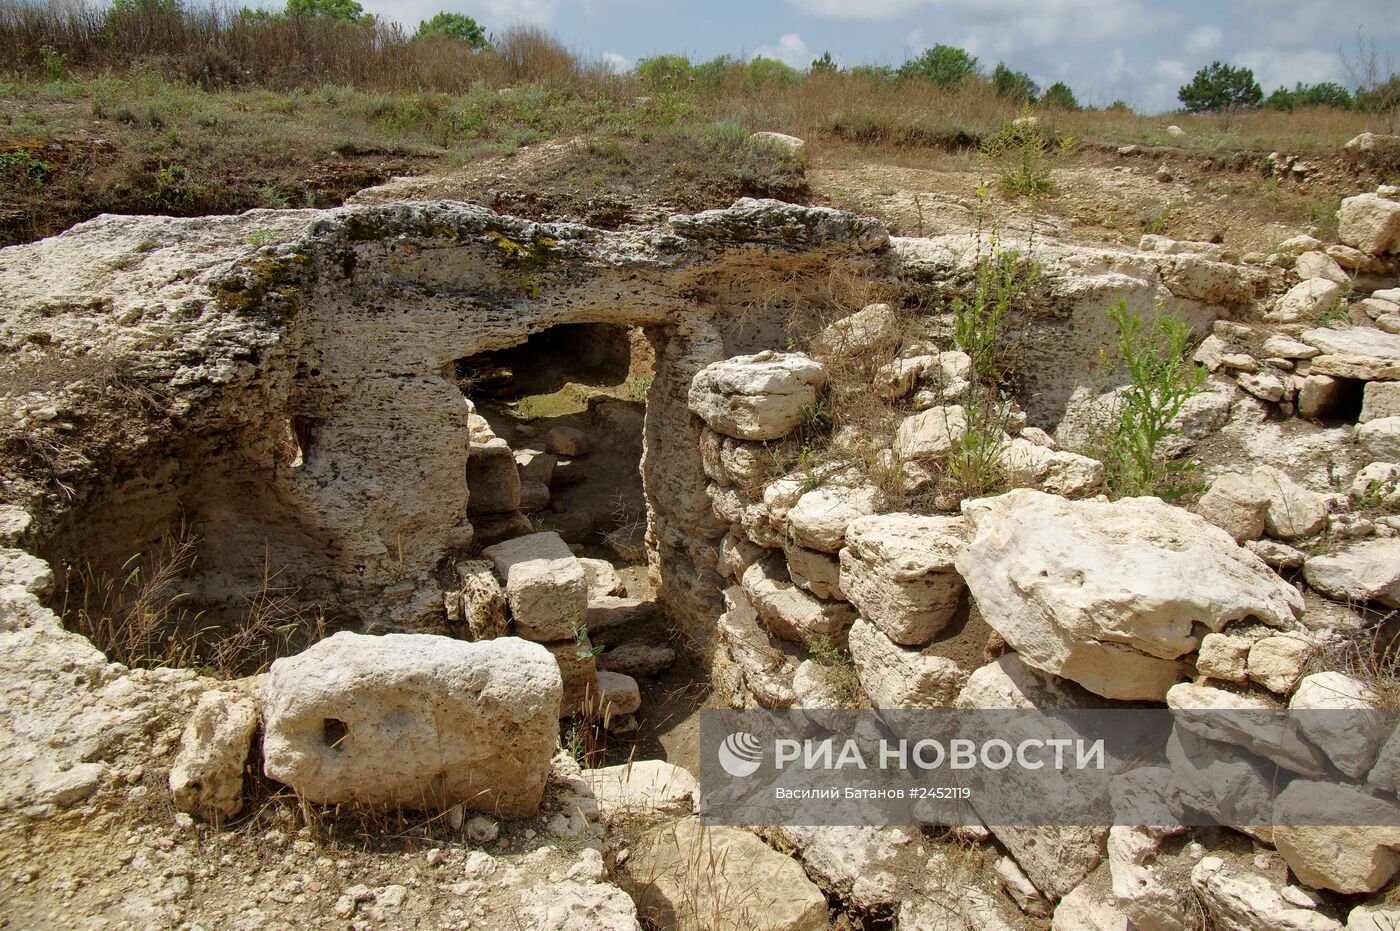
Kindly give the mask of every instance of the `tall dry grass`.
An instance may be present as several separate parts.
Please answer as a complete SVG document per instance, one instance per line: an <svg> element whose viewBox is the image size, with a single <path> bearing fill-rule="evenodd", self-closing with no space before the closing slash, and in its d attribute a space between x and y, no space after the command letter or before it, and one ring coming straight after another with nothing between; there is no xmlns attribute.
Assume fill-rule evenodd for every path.
<svg viewBox="0 0 1400 931"><path fill-rule="evenodd" d="M494 38L492 47L477 52L453 40L410 38L397 24L377 19L362 23L346 23L323 17L257 16L223 4L177 10L161 4L143 4L122 12L84 0L57 0L39 4L15 0L0 1L0 71L28 80L58 79L68 74L103 75L141 69L210 89L251 84L281 90L336 84L374 90L463 92L479 81L495 87L519 81L568 83L580 88L605 82L609 73L603 64L583 61L538 27L515 27Z"/></svg>

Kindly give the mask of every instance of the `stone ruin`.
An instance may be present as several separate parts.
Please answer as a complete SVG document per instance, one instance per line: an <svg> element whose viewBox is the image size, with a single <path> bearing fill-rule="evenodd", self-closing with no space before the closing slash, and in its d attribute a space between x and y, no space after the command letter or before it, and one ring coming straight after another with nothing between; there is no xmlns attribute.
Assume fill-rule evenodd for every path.
<svg viewBox="0 0 1400 931"><path fill-rule="evenodd" d="M634 894L645 915L693 902L700 879L666 858L702 840L731 851L734 877L766 877L750 927L824 928L830 896L853 914L895 916L900 927L1020 927L1027 917L1057 928L1177 928L1193 895L1222 927L1342 928L1336 902L1248 867L1229 843L1208 849L1150 829L963 828L965 842L995 847L995 869L968 879L910 828L781 828L775 841L801 858L807 873L749 831L696 831L694 778L659 761L580 772L557 760L558 719L586 709L623 724L641 705L637 678L675 658L671 647L635 640L600 652L588 636L629 627L648 607L621 596L610 565L584 559L521 513L549 496L550 454L509 447L454 383L455 360L506 349L559 325L639 327L656 358L643 426L646 560L659 609L726 702L767 707L840 707L847 698L812 643L849 651L863 701L877 708L1097 707L1125 700L1186 708L1364 705L1375 699L1362 681L1308 665L1326 646L1400 604L1400 520L1351 513L1359 496L1393 498L1400 465L1400 292L1400 202L1385 188L1343 204L1341 245L1298 239L1245 263L1216 246L1146 237L1138 250L1037 243L1040 285L1017 334L1022 387L1003 457L1010 493L903 514L868 477L837 469L813 482L799 470L796 434L827 386L823 363L791 348L795 314L834 274L884 282L904 293L965 293L986 242L976 237L891 238L878 221L832 210L750 199L638 233L525 222L459 203L430 202L191 219L102 217L49 240L0 251L0 308L14 366L115 367L105 411L61 380L12 396L0 441L50 468L9 474L3 525L3 663L7 756L0 801L11 817L42 819L105 796L132 755L165 760L176 807L217 823L242 810L249 745L260 731L262 773L309 801L449 809L513 818L556 809L562 832L594 838L599 821L636 807L672 818L633 855L652 872ZM61 625L54 567L115 566L182 523L200 543L183 587L212 613L238 605L275 568L290 597L331 610L339 632L254 678L217 683L182 669L126 670ZM1108 501L1103 463L1071 451L1093 410L1096 350L1112 337L1106 311L1120 300L1139 314L1170 313L1209 335L1196 353L1212 379L1180 415L1182 452L1209 449L1229 463L1190 510L1147 497ZM815 341L882 360L876 388L909 409L881 460L915 492L933 487L965 423L970 359L947 344L900 344L891 307L875 303L828 327ZM1347 895L1380 891L1400 866L1400 836L1389 830L1241 826L1311 889ZM1378 791L1358 804L1395 805L1395 741L1369 734L1359 747L1316 736L1303 756L1218 733L1307 780L1331 764ZM581 454L589 437L550 436L554 452ZM1314 325L1336 305L1348 327ZM1323 533L1340 544L1325 552L1303 545ZM934 915L957 898L960 925ZM1221 798L1189 798L1182 804L1214 811Z"/></svg>

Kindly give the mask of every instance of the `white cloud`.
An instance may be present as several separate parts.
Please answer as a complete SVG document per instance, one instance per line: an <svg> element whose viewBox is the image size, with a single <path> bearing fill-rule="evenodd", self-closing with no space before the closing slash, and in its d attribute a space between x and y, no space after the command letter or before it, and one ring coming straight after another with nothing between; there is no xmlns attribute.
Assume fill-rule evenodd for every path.
<svg viewBox="0 0 1400 931"><path fill-rule="evenodd" d="M550 25L564 0L456 0L447 6L440 0L360 0L366 11L375 13L386 19L398 21L411 28L448 6L455 12L462 12L474 18L490 31L498 31L512 26L525 24Z"/></svg>
<svg viewBox="0 0 1400 931"><path fill-rule="evenodd" d="M1301 50L1285 50L1271 48L1251 50L1238 55L1239 63L1252 69L1258 82L1266 93L1280 86L1292 87L1296 82L1311 84L1332 81L1344 84L1348 82L1344 64L1337 53L1313 49Z"/></svg>
<svg viewBox="0 0 1400 931"><path fill-rule="evenodd" d="M1029 45L1044 46L1063 40L1087 41L1140 31L1148 27L1149 14L1137 0L861 0L786 0L787 5L801 12L822 18L850 20L891 20L917 13L955 14L986 23L1004 35L1008 30L1018 33Z"/></svg>
<svg viewBox="0 0 1400 931"><path fill-rule="evenodd" d="M797 33L789 33L780 37L776 45L761 45L755 51L753 57L760 57L778 60L794 68L807 69L814 57L806 42Z"/></svg>
<svg viewBox="0 0 1400 931"><path fill-rule="evenodd" d="M1185 63L1178 60L1164 59L1156 62L1152 68L1153 76L1167 82L1185 82L1189 72Z"/></svg>
<svg viewBox="0 0 1400 931"><path fill-rule="evenodd" d="M1108 63L1104 69L1104 77L1111 82L1116 82L1122 79L1126 70L1126 56L1122 48L1114 48L1110 54Z"/></svg>
<svg viewBox="0 0 1400 931"><path fill-rule="evenodd" d="M1220 45L1224 37L1222 30L1213 25L1204 25L1193 31L1188 38L1186 45L1186 51L1190 53L1202 53L1212 51Z"/></svg>
<svg viewBox="0 0 1400 931"><path fill-rule="evenodd" d="M630 70L631 65L629 59L619 53L611 51L605 51L599 57L602 62L615 74L622 74Z"/></svg>

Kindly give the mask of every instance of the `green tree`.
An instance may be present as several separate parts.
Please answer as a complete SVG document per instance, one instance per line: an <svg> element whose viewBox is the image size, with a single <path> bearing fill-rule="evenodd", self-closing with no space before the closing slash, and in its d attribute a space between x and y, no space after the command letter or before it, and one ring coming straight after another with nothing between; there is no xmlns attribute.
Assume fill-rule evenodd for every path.
<svg viewBox="0 0 1400 931"><path fill-rule="evenodd" d="M1273 110L1291 111L1298 108L1321 107L1328 107L1336 109L1350 109L1353 104L1352 94L1345 88L1330 81L1310 86L1300 82L1291 90L1285 87L1278 87L1264 102L1264 106Z"/></svg>
<svg viewBox="0 0 1400 931"><path fill-rule="evenodd" d="M1018 103L1022 103L1033 100L1039 95L1040 89L1037 83L1026 73L1013 70L999 61L992 74L992 82L998 96L1008 98Z"/></svg>
<svg viewBox="0 0 1400 931"><path fill-rule="evenodd" d="M183 11L183 3L179 0L113 0L110 12L117 15L150 14L160 14L164 15L177 14Z"/></svg>
<svg viewBox="0 0 1400 931"><path fill-rule="evenodd" d="M821 57L813 60L809 68L810 72L815 73L820 72L833 74L838 73L840 69L829 51L824 51Z"/></svg>
<svg viewBox="0 0 1400 931"><path fill-rule="evenodd" d="M1065 82L1057 82L1046 89L1040 100L1040 105L1049 108L1072 111L1080 110L1080 106L1071 88Z"/></svg>
<svg viewBox="0 0 1400 931"><path fill-rule="evenodd" d="M920 57L907 62L900 69L901 76L921 78L939 86L952 86L980 75L978 59L962 49L940 44L927 49Z"/></svg>
<svg viewBox="0 0 1400 931"><path fill-rule="evenodd" d="M676 55L660 55L640 60L634 68L635 75L646 84L659 88L674 89L691 76L691 63L687 57Z"/></svg>
<svg viewBox="0 0 1400 931"><path fill-rule="evenodd" d="M445 38L458 40L475 49L484 48L487 44L486 36L480 24L471 17L461 13L443 11L436 14L429 20L421 22L414 37L431 38Z"/></svg>
<svg viewBox="0 0 1400 931"><path fill-rule="evenodd" d="M1251 69L1232 66L1216 61L1198 71L1191 82L1179 89L1178 98L1188 111L1195 113L1229 111L1256 107L1263 101L1263 93Z"/></svg>
<svg viewBox="0 0 1400 931"><path fill-rule="evenodd" d="M320 17L350 23L360 23L370 18L357 0L287 0L286 15L293 17Z"/></svg>
<svg viewBox="0 0 1400 931"><path fill-rule="evenodd" d="M1109 111L1132 113L1132 108L1125 100L1117 99L1112 102L1106 109Z"/></svg>

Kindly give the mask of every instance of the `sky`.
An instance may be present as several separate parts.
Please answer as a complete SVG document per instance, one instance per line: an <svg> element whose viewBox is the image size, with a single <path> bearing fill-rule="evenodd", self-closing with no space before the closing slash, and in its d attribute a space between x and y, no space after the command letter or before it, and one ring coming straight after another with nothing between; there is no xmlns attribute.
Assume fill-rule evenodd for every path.
<svg viewBox="0 0 1400 931"><path fill-rule="evenodd" d="M1043 86L1066 80L1083 103L1103 105L1122 98L1142 112L1157 113L1177 108L1176 91L1197 69L1216 59L1251 67L1266 93L1283 84L1331 81L1351 86L1358 61L1358 29L1382 63L1400 69L1400 0L1032 0L625 0L361 0L365 9L412 27L441 9L470 14L490 31L524 23L543 25L574 51L627 68L651 54L680 53L701 61L724 53L745 59L760 54L802 68L827 50L842 64L898 64L939 42L961 47L976 55L988 71L999 61L1028 74Z"/></svg>

